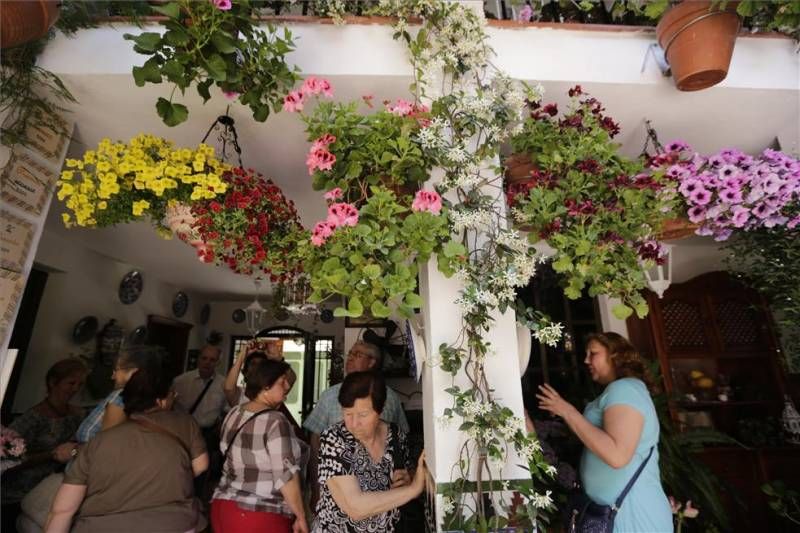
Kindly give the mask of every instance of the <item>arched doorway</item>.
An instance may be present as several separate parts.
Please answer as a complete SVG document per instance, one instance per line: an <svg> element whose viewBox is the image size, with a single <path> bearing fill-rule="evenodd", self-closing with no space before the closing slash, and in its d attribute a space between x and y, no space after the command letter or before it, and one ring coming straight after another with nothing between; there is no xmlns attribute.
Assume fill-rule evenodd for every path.
<svg viewBox="0 0 800 533"><path fill-rule="evenodd" d="M317 335L299 328L286 326L275 326L260 331L254 338L258 339L282 341L284 357L297 375L297 381L287 399L286 406L299 423L310 413L321 392L328 387L328 378L331 360L330 356L335 340L334 336ZM229 368L242 345L252 340L250 336L231 336L231 343ZM240 387L243 383L243 377L239 376Z"/></svg>

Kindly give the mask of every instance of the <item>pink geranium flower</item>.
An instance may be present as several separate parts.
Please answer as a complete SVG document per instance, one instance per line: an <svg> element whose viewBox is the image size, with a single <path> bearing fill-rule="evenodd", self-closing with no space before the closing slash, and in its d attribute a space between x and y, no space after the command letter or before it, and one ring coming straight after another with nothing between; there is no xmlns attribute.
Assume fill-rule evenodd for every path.
<svg viewBox="0 0 800 533"><path fill-rule="evenodd" d="M325 200L330 201L334 201L339 199L343 197L343 193L341 188L337 187L327 192L323 195Z"/></svg>
<svg viewBox="0 0 800 533"><path fill-rule="evenodd" d="M407 101L403 99L398 99L394 105L387 105L387 109L389 112L402 117L410 115L414 112L414 107L412 103Z"/></svg>
<svg viewBox="0 0 800 533"><path fill-rule="evenodd" d="M229 10L232 8L232 4L231 0L210 0L213 5L219 9L225 11Z"/></svg>
<svg viewBox="0 0 800 533"><path fill-rule="evenodd" d="M332 235L335 228L336 227L326 221L321 221L316 224L312 231L311 241L313 245L320 246L325 243L327 239Z"/></svg>
<svg viewBox="0 0 800 533"><path fill-rule="evenodd" d="M228 99L230 100L234 100L241 94L235 91L223 91L224 96Z"/></svg>
<svg viewBox="0 0 800 533"><path fill-rule="evenodd" d="M412 204L412 211L426 211L436 215L438 215L442 208L442 200L440 195L435 191L429 191L421 190L416 193L415 198Z"/></svg>
<svg viewBox="0 0 800 533"><path fill-rule="evenodd" d="M355 226L358 222L358 211L352 204L344 203L335 203L329 207L328 212L327 222L335 227L346 226Z"/></svg>
<svg viewBox="0 0 800 533"><path fill-rule="evenodd" d="M303 109L304 94L300 91L291 91L284 99L283 109L288 112L295 112L302 111Z"/></svg>
<svg viewBox="0 0 800 533"><path fill-rule="evenodd" d="M314 150L310 151L307 157L306 164L308 169L309 175L313 174L315 170L331 170L336 160L336 156L324 148Z"/></svg>
<svg viewBox="0 0 800 533"><path fill-rule="evenodd" d="M310 150L311 152L319 150L324 149L326 150L329 145L336 141L336 137L330 134L326 134L314 141Z"/></svg>
<svg viewBox="0 0 800 533"><path fill-rule="evenodd" d="M318 78L310 76L305 79L300 91L305 95L317 95L321 94L326 97L331 98L333 97L332 87L328 80Z"/></svg>

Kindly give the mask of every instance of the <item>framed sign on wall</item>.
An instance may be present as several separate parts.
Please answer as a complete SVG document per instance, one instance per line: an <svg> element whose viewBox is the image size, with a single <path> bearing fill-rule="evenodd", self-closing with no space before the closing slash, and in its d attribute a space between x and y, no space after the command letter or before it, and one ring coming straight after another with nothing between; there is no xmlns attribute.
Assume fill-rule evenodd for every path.
<svg viewBox="0 0 800 533"><path fill-rule="evenodd" d="M22 152L14 152L0 177L2 184L0 191L0 197L8 203L34 215L39 215L49 197L49 193L55 183L56 177L55 173L37 162L27 154Z"/></svg>
<svg viewBox="0 0 800 533"><path fill-rule="evenodd" d="M24 279L22 275L16 272L12 272L4 269L0 269L0 342L4 342L10 331L16 311L17 306L22 294L24 286Z"/></svg>
<svg viewBox="0 0 800 533"><path fill-rule="evenodd" d="M34 224L13 215L7 211L0 210L0 254L0 266L5 269L16 272L22 272L24 267L34 234Z"/></svg>

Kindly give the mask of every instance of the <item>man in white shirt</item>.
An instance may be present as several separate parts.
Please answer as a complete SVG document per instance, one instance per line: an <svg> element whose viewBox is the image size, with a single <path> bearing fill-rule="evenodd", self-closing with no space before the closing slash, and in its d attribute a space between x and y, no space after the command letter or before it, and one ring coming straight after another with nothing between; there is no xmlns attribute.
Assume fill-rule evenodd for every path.
<svg viewBox="0 0 800 533"><path fill-rule="evenodd" d="M209 486L207 482L209 476L217 476L221 468L221 455L219 451L219 435L218 424L226 403L223 387L225 377L215 371L221 355L221 349L215 346L207 345L201 350L196 369L186 372L175 378L173 388L176 394L175 409L188 413L193 416L200 427L207 447L210 462L209 469L195 480L195 494L205 502Z"/></svg>

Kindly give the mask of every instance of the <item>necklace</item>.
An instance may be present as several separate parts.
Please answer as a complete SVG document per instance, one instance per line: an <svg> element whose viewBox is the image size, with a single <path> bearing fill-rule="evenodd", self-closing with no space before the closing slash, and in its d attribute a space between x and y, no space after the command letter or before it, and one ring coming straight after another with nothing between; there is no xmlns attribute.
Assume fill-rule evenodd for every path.
<svg viewBox="0 0 800 533"><path fill-rule="evenodd" d="M51 402L49 397L46 397L44 401L59 417L66 417L69 413L69 406L67 406L65 410L57 407Z"/></svg>

